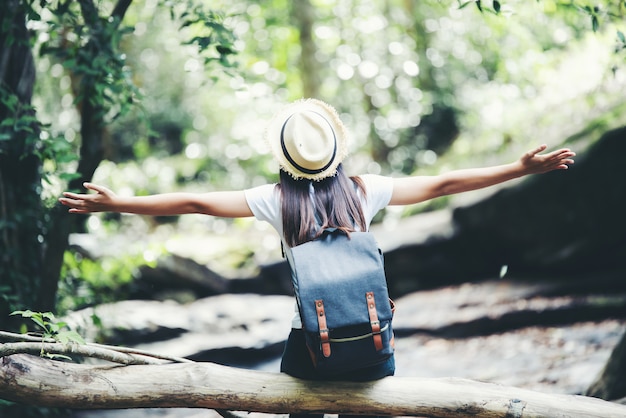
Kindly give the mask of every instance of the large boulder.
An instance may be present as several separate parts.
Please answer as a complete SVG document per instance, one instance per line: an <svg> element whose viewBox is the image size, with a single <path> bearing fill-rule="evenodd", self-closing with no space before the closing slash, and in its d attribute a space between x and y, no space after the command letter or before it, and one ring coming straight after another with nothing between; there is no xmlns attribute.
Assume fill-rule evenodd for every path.
<svg viewBox="0 0 626 418"><path fill-rule="evenodd" d="M396 295L452 283L481 280L498 277L505 270L512 276L538 279L549 278L595 277L589 285L596 288L619 286L622 290L626 285L620 278L626 270L622 261L626 253L626 182L622 174L623 156L626 152L626 126L606 133L587 150L579 155L575 164L568 171L558 171L529 177L515 186L502 189L490 197L475 204L455 209L451 218L450 234L433 235L423 241L405 245L386 254L386 264L391 290Z"/></svg>

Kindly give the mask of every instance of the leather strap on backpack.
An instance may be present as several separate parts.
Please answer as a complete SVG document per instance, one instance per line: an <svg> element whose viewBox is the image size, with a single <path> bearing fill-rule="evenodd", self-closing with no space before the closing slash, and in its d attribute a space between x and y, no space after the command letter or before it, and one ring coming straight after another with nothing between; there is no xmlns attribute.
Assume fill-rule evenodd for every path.
<svg viewBox="0 0 626 418"><path fill-rule="evenodd" d="M327 327L326 318L324 309L323 300L315 300L315 304L317 315L318 323L320 339L321 346L324 357L328 358L331 354L331 349L329 339L329 331Z"/></svg>
<svg viewBox="0 0 626 418"><path fill-rule="evenodd" d="M382 350L383 346L381 334L381 329L380 324L377 313L375 300L373 292L366 292L366 301L368 309L370 321L373 337L375 347L377 351Z"/></svg>

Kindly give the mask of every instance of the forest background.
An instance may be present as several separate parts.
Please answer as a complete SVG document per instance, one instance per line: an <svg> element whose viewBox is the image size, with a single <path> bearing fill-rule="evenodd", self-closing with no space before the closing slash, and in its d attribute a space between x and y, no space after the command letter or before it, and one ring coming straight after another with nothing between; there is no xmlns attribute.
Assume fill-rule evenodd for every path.
<svg viewBox="0 0 626 418"><path fill-rule="evenodd" d="M188 1L7 1L2 11L2 67L0 139L0 233L0 323L5 330L22 326L9 313L20 308L64 314L83 307L121 299L140 266L154 264L162 254L181 252L227 276L272 261L281 255L277 237L242 241L240 233L267 233L267 227L251 220L227 220L196 216L162 219L120 215L69 216L56 202L63 189L79 190L82 181L95 181L123 194L146 194L181 190L206 191L245 188L276 180L277 169L262 139L266 120L285 103L303 97L319 97L336 107L354 136L347 171L390 175L433 174L452 169L511 161L540 142L555 146L594 123L607 129L625 124L623 96L625 81L624 1L602 3L559 1L522 2L438 1L238 1L208 3ZM399 211L387 209L376 221L382 223L480 197L479 193L453 199L445 198ZM97 262L69 245L70 232L89 236L101 244Z"/></svg>

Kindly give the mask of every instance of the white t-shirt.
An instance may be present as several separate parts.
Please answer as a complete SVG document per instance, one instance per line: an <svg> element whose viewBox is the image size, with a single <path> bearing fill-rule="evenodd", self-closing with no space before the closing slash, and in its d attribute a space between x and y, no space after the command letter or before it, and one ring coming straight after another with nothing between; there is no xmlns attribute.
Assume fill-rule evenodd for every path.
<svg viewBox="0 0 626 418"><path fill-rule="evenodd" d="M245 190L246 201L250 208L256 219L269 222L275 229L286 247L285 240L283 234L283 225L281 215L280 193L275 184L269 184ZM359 189L357 193L361 201L362 208L366 223L367 229L376 213L388 205L392 196L393 188L392 178L370 174L360 176L364 184L366 193L365 198ZM301 328L300 315L296 315L293 320L292 325L293 328ZM311 193L314 193L312 186Z"/></svg>

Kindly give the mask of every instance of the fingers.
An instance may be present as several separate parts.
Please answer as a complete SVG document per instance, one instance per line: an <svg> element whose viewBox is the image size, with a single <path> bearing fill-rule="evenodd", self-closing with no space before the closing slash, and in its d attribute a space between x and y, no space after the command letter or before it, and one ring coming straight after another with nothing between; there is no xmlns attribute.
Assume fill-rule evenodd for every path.
<svg viewBox="0 0 626 418"><path fill-rule="evenodd" d="M59 202L64 205L70 207L69 212L72 213L86 213L86 210L81 208L84 204L84 200L79 197L79 195L75 195L75 198L71 196L67 196L71 193L64 193L65 197L59 199Z"/></svg>
<svg viewBox="0 0 626 418"><path fill-rule="evenodd" d="M522 158L525 160L529 160L532 159L538 154L543 151L547 148L547 144L543 144L539 146L526 152Z"/></svg>
<svg viewBox="0 0 626 418"><path fill-rule="evenodd" d="M91 208L91 203L96 201L101 195L107 196L112 193L110 190L105 187L86 182L82 185L87 189L95 191L98 193L87 193L83 194L70 192L63 192L63 197L58 199L60 203L70 208L67 212L77 214L86 214L96 211L92 206Z"/></svg>
<svg viewBox="0 0 626 418"><path fill-rule="evenodd" d="M574 157L576 154L572 151L570 149L564 148L562 149L556 150L546 155L545 157L549 159L564 159Z"/></svg>
<svg viewBox="0 0 626 418"><path fill-rule="evenodd" d="M564 148L553 151L548 153L544 155L537 155L542 151L548 148L545 144L527 152L526 154L529 158L536 157L541 157L545 161L565 160L567 159L573 162L572 158L577 154L568 148Z"/></svg>
<svg viewBox="0 0 626 418"><path fill-rule="evenodd" d="M84 194L78 194L70 192L63 192L63 196L67 198L74 199L82 199L86 196L88 195Z"/></svg>
<svg viewBox="0 0 626 418"><path fill-rule="evenodd" d="M530 151L529 150L529 154L533 155L533 156L538 154L543 151L547 149L547 144L543 144Z"/></svg>
<svg viewBox="0 0 626 418"><path fill-rule="evenodd" d="M556 170L568 170L570 165L574 164L574 160L573 157L577 154L569 149L560 149L546 155L547 161L550 161L554 166Z"/></svg>
<svg viewBox="0 0 626 418"><path fill-rule="evenodd" d="M111 191L107 188L106 187L87 182L86 182L82 185L86 188L97 192L103 194L109 194Z"/></svg>
<svg viewBox="0 0 626 418"><path fill-rule="evenodd" d="M70 199L81 200L87 200L92 199L97 195L91 194L67 192L62 192L63 196ZM106 195L113 194L108 188L91 183L84 182L83 184L85 188L96 191L97 193Z"/></svg>
<svg viewBox="0 0 626 418"><path fill-rule="evenodd" d="M562 149L553 152L548 155L549 160L553 161L554 164L557 164L557 169L568 169L570 165L574 164L574 160L573 158L576 154L572 151L568 149Z"/></svg>
<svg viewBox="0 0 626 418"><path fill-rule="evenodd" d="M90 213L89 211L76 208L71 208L67 211L70 213L79 214L85 214Z"/></svg>
<svg viewBox="0 0 626 418"><path fill-rule="evenodd" d="M551 161L571 158L576 155L574 152L567 148L564 148L556 150L544 155L537 155L542 151L544 151L548 147L544 144L528 152L527 155L531 157L540 157L546 161Z"/></svg>

